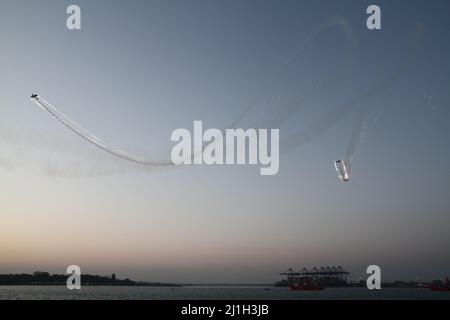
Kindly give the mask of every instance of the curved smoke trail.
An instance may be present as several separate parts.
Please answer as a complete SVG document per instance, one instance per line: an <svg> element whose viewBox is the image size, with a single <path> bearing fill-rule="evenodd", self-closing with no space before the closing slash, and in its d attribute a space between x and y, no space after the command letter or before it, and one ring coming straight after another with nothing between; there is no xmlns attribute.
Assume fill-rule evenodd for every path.
<svg viewBox="0 0 450 320"><path fill-rule="evenodd" d="M329 90L337 86L343 80L346 75L350 74L352 67L357 55L358 49L358 42L349 24L346 19L340 16L336 16L328 20L322 25L308 38L304 42L297 50L296 52L288 61L292 61L306 45L310 41L324 31L331 27L338 26L341 30L347 43L347 54L344 60L338 66L337 70L319 83L314 90L304 96L289 104L278 108L273 116L271 127L278 127L288 120L303 107L305 107L306 102L311 100L325 90Z"/></svg>
<svg viewBox="0 0 450 320"><path fill-rule="evenodd" d="M90 132L79 125L48 102L38 96L38 97L31 98L31 100L54 117L58 121L83 139L104 151L118 157L138 164L150 166L171 166L175 164L170 161L156 161L128 154L127 152L117 149L113 148L109 146L99 138Z"/></svg>
<svg viewBox="0 0 450 320"><path fill-rule="evenodd" d="M337 15L326 20L320 25L304 40L300 43L289 57L283 62L279 66L269 77L271 79L276 78L272 80L268 90L265 90L265 94L268 91L273 91L281 75L281 71L294 61L298 56L307 46L310 42L323 32L332 27L339 27L343 33L348 45L348 53L346 61L339 66L338 70L334 75L329 77L321 83L319 87L324 88L328 87L330 88L334 85L338 84L344 75L350 71L350 67L353 62L356 55L358 44L357 38L354 34L352 29L348 22L344 17ZM310 94L288 107L283 109L279 107L276 116L276 125L279 125L291 116L291 114L297 111L304 102L314 96L314 94ZM257 105L258 101L261 99L261 95L258 95L231 124L227 128L235 128L242 120L246 118Z"/></svg>
<svg viewBox="0 0 450 320"><path fill-rule="evenodd" d="M344 163L348 171L348 175L351 176L352 158L361 139L365 125L366 121L367 114L369 113L369 108L366 102L366 106L362 108L357 116L349 144L346 151L344 159ZM404 74L412 65L415 59L416 53L423 35L423 28L421 25L417 25L416 30L415 38L411 49L412 55L407 59L407 63L404 68L401 67L399 72L403 74L397 74L398 77ZM393 82L387 85L390 86ZM395 82L395 79L391 80ZM382 88L387 89L388 87Z"/></svg>
<svg viewBox="0 0 450 320"><path fill-rule="evenodd" d="M371 100L388 89L398 80L407 73L414 63L419 48L420 48L423 36L423 25L417 24L415 32L409 44L408 53L404 60L404 62L399 65L391 72L384 77L376 81L362 94L353 98L352 100L337 107L323 118L321 118L311 123L305 131L294 134L287 138L283 145L283 149L282 152L286 153L294 148L309 142L323 134L327 130L332 127L347 114L358 106L365 105ZM360 135L361 130L356 132Z"/></svg>
<svg viewBox="0 0 450 320"><path fill-rule="evenodd" d="M321 91L325 89L330 89L339 84L346 74L350 73L352 65L356 57L358 49L358 41L349 23L343 16L337 15L326 20L320 25L304 40L300 43L289 57L283 62L279 66L272 74L269 78L273 79L265 93L274 91L283 70L288 66L296 59L312 40L328 29L335 27L339 27L343 34L347 44L347 55L344 61L339 64L336 72L325 79L317 86ZM319 90L313 90L289 105L282 106L281 102L276 103L276 110L273 110L271 116L271 127L279 127L295 113L299 111L304 106L307 101L312 99L319 94ZM227 128L236 128L253 110L261 99L262 95L258 95L244 110L235 120L231 122ZM202 150L192 156L194 158L198 157L209 146L205 146ZM222 132L225 136L225 129L221 129Z"/></svg>

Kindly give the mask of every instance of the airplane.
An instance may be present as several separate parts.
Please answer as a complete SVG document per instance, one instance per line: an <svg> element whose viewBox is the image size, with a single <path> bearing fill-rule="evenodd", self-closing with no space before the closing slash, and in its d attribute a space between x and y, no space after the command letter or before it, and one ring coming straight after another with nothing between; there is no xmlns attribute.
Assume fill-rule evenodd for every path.
<svg viewBox="0 0 450 320"><path fill-rule="evenodd" d="M347 182L351 179L350 178L347 168L342 160L336 160L335 163L335 168L339 175L339 177L342 181Z"/></svg>
<svg viewBox="0 0 450 320"><path fill-rule="evenodd" d="M30 98L36 100L40 99L39 98L39 95L37 94L32 94Z"/></svg>

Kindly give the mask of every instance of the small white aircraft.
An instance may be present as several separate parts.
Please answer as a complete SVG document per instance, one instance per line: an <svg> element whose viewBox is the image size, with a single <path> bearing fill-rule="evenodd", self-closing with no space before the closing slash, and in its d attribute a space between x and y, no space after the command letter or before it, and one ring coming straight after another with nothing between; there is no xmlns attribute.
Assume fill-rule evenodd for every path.
<svg viewBox="0 0 450 320"><path fill-rule="evenodd" d="M345 164L342 160L338 160L336 161L335 162L335 168L338 173L340 179L345 182L348 182L350 178L349 172Z"/></svg>

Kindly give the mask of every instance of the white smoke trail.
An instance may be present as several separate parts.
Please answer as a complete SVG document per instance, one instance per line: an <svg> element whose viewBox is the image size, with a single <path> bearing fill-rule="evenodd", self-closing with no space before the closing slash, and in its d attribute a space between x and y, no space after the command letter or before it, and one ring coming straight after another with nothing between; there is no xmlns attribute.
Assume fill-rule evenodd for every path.
<svg viewBox="0 0 450 320"><path fill-rule="evenodd" d="M292 54L279 65L272 74L267 77L270 81L269 88L265 89L263 95L269 92L273 92L280 79L281 74L291 63L295 61L304 49L318 36L323 32L329 29L336 27L340 28L347 43L348 49L348 53L345 60L339 66L336 72L320 83L319 87L323 90L325 88L329 89L341 82L343 77L350 72L352 63L355 59L358 49L358 41L349 23L344 17L337 15L326 20L310 33L308 37L301 42L294 50ZM274 112L272 122L272 126L279 126L297 111L308 100L320 94L320 90L313 90L304 97L288 106L281 107L280 105ZM236 128L258 105L262 97L259 94L227 128Z"/></svg>
<svg viewBox="0 0 450 320"><path fill-rule="evenodd" d="M109 146L99 138L72 120L56 108L46 101L40 97L30 99L35 103L50 114L58 121L66 127L86 141L106 152L113 155L123 159L129 161L139 164L149 166L171 166L175 164L171 161L163 161L165 160L158 161L152 160L137 156L128 154L127 152L117 149L113 148Z"/></svg>
<svg viewBox="0 0 450 320"><path fill-rule="evenodd" d="M366 116L368 112L368 107L363 107L359 112L357 116L350 141L344 158L344 162L347 168L349 176L351 174L352 160L353 156L360 141L361 137L365 124L366 120Z"/></svg>
<svg viewBox="0 0 450 320"><path fill-rule="evenodd" d="M411 69L415 62L418 51L421 46L424 31L422 24L417 24L416 29L409 43L407 54L402 63L385 76L377 80L363 93L355 97L348 102L340 105L329 113L317 120L309 124L308 128L304 131L293 134L285 140L280 151L282 153L287 153L295 148L307 143L320 136L337 123L346 115L350 112L354 110L359 106L366 105L372 100L386 91L392 86Z"/></svg>
<svg viewBox="0 0 450 320"><path fill-rule="evenodd" d="M235 119L225 128L221 129L223 137L227 128L238 128L239 124L250 115L255 108L259 106L264 95L271 95L270 100L277 100L275 101L265 101L264 103L269 105L269 110L265 110L266 108L256 116L256 120L251 127L259 127L265 118L269 118L270 124L268 127L279 127L295 113L299 111L305 105L306 101L311 100L318 96L323 89L331 89L339 84L346 75L350 73L353 62L357 54L358 48L358 40L347 20L343 16L337 15L323 21L320 25L309 34L307 38L300 42L289 56L277 66L277 68L267 78L270 80L269 87L265 89L263 94L258 94L247 107L243 110L239 116ZM282 103L282 95L274 93L275 87L279 84L281 75L287 68L292 63L297 59L303 50L318 36L323 32L334 27L338 27L341 31L347 44L347 54L344 60L338 66L337 70L322 81L316 88L307 93L301 98L289 104ZM200 150L193 154L191 161L194 162L194 159L202 155L211 145L206 145ZM321 87L321 90L316 89Z"/></svg>

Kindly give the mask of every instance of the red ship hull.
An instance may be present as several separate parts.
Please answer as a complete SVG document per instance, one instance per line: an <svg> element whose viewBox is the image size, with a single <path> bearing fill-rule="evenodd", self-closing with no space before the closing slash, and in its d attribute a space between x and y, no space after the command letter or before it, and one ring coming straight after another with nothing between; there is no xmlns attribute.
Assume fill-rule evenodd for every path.
<svg viewBox="0 0 450 320"><path fill-rule="evenodd" d="M435 291L450 291L450 282L448 278L445 278L445 280L438 282L440 281L437 281L429 286L430 290Z"/></svg>
<svg viewBox="0 0 450 320"><path fill-rule="evenodd" d="M430 290L435 291L450 291L450 287L444 287L434 286L430 286Z"/></svg>

